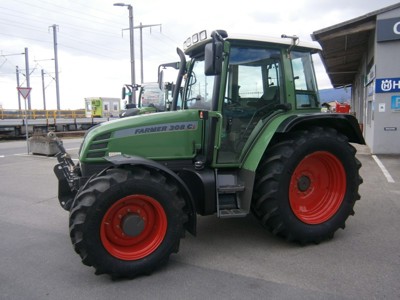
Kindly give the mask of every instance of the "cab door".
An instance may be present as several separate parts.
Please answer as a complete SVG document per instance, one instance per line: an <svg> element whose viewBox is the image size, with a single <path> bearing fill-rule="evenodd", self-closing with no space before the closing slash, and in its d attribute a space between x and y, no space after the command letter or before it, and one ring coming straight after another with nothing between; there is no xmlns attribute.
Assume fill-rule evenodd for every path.
<svg viewBox="0 0 400 300"><path fill-rule="evenodd" d="M225 93L221 109L222 114L221 135L221 139L217 157L217 164L239 164L242 158L248 150L252 142L264 126L266 120L272 116L273 112L277 110L277 105L282 102L280 51L279 49L236 47L232 46L230 53L226 79Z"/></svg>

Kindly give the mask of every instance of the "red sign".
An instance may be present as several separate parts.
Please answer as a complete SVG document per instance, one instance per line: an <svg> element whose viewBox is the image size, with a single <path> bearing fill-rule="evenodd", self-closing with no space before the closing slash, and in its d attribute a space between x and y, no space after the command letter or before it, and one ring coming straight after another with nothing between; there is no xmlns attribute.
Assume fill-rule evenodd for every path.
<svg viewBox="0 0 400 300"><path fill-rule="evenodd" d="M17 87L17 89L21 96L25 99L28 97L32 88L28 87Z"/></svg>

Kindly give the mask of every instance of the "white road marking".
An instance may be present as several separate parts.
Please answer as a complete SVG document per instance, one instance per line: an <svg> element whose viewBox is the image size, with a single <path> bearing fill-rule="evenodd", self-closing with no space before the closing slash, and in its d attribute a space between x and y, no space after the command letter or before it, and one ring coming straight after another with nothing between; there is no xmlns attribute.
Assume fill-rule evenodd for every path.
<svg viewBox="0 0 400 300"><path fill-rule="evenodd" d="M33 154L29 153L31 154L23 153L16 153L18 154L13 154L11 155L18 156L30 156ZM78 148L70 148L66 149L67 152L73 150L79 150L79 146ZM4 155L0 155L0 157L5 157ZM54 156L49 156L49 158L51 158Z"/></svg>
<svg viewBox="0 0 400 300"><path fill-rule="evenodd" d="M386 178L389 183L393 183L395 182L391 175L388 171L383 164L376 155L372 155L373 158L377 164L380 168Z"/></svg>

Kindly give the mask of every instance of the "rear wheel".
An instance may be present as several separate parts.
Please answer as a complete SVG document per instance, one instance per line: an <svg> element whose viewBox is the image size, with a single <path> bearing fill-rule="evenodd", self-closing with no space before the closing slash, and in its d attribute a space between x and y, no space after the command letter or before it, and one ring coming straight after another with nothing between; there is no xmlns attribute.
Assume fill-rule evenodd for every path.
<svg viewBox="0 0 400 300"><path fill-rule="evenodd" d="M167 261L171 253L178 251L180 239L183 235L183 225L186 220L183 210L184 200L180 197L178 188L165 177L159 173L134 166L131 170L117 169L108 170L104 175L93 178L77 196L70 214L70 236L76 252L80 255L84 264L96 268L96 274L109 274L113 277L133 277L144 274L149 274L155 269Z"/></svg>
<svg viewBox="0 0 400 300"><path fill-rule="evenodd" d="M358 171L361 165L355 157L356 150L348 142L346 137L329 128L315 127L309 130L294 132L267 150L257 171L252 209L265 227L275 234L300 243L318 242L333 237L335 231L339 228L344 228L348 216L354 214L353 208L356 200L360 198L358 188L362 181Z"/></svg>

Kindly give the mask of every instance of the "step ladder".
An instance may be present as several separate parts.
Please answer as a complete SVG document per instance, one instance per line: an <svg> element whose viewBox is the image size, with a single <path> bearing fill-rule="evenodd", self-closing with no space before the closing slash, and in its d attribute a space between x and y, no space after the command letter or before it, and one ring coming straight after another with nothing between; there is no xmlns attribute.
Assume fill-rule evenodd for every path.
<svg viewBox="0 0 400 300"><path fill-rule="evenodd" d="M248 212L242 209L240 205L240 193L245 190L245 185L238 183L238 179L236 174L227 173L216 174L217 178L217 216L221 218L234 218L243 217L247 216Z"/></svg>

